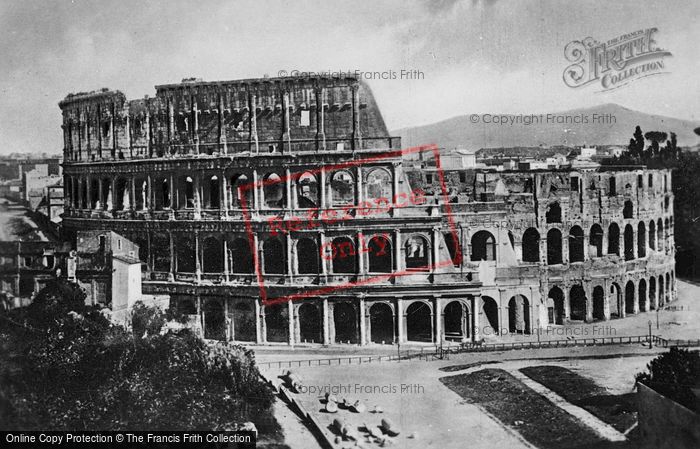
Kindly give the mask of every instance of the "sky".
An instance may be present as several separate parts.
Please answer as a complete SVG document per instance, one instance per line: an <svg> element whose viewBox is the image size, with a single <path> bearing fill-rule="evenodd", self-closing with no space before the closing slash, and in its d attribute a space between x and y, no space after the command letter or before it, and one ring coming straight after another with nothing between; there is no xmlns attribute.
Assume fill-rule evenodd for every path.
<svg viewBox="0 0 700 449"><path fill-rule="evenodd" d="M500 0L370 1L302 0L236 1L226 0L110 1L0 0L0 155L15 152L59 153L62 148L61 116L57 103L69 93L109 87L123 91L129 100L155 94L154 85L180 82L182 78L197 77L208 81L273 76L282 71L330 71L395 72L398 79L367 79L390 130L430 123L465 114L482 113L538 114L611 103L650 113L700 121L700 1L588 1ZM617 90L602 92L592 86L574 89L565 85L561 77L568 64L563 50L569 42L590 37L602 41L651 26L659 29L654 35L657 45L673 53L665 59L665 74L645 78ZM419 70L421 79L400 79L401 70Z"/></svg>

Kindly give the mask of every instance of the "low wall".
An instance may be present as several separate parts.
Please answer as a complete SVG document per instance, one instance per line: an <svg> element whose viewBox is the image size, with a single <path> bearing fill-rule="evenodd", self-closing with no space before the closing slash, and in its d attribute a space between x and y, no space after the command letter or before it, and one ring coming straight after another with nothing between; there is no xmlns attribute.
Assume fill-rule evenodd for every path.
<svg viewBox="0 0 700 449"><path fill-rule="evenodd" d="M700 448L700 414L694 412L642 384L637 384L637 401L640 436L639 447L644 448L673 449L693 449Z"/></svg>

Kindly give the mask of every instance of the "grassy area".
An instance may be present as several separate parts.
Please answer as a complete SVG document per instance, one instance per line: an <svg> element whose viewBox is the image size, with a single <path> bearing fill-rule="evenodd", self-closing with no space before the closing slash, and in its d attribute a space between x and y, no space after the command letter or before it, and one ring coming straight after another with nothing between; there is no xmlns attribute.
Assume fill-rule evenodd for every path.
<svg viewBox="0 0 700 449"><path fill-rule="evenodd" d="M546 365L522 368L520 371L537 382L545 386L576 406L583 408L603 421L609 424L620 432L624 432L635 424L637 420L636 406L634 400L634 394L614 395L609 394L607 390L589 379L563 367Z"/></svg>
<svg viewBox="0 0 700 449"><path fill-rule="evenodd" d="M594 447L607 447L607 441L598 436L595 432L503 370L497 369L485 369L476 372L441 378L440 381L470 403L476 404L506 425L515 430L529 442L541 449L556 449Z"/></svg>

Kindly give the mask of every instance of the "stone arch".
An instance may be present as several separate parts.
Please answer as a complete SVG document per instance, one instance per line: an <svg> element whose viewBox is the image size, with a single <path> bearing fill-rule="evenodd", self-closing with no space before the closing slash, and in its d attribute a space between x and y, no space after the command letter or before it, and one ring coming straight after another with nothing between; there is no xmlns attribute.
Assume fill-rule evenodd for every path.
<svg viewBox="0 0 700 449"><path fill-rule="evenodd" d="M665 247L664 237L664 227L663 222L661 218L659 218L657 222L657 246L659 251L663 251Z"/></svg>
<svg viewBox="0 0 700 449"><path fill-rule="evenodd" d="M229 246L229 266L232 273L242 273L251 274L254 270L254 263L253 256L250 249L250 245L249 241L243 238L234 238Z"/></svg>
<svg viewBox="0 0 700 449"><path fill-rule="evenodd" d="M536 228L529 228L523 233L522 246L522 258L523 262L540 262L540 235Z"/></svg>
<svg viewBox="0 0 700 449"><path fill-rule="evenodd" d="M264 305L265 319L266 337L268 342L289 342L289 312L287 303L278 303L280 304L268 305Z"/></svg>
<svg viewBox="0 0 700 449"><path fill-rule="evenodd" d="M194 235L187 233L179 233L175 240L176 262L176 268L178 272L189 273L194 273L196 268L196 256Z"/></svg>
<svg viewBox="0 0 700 449"><path fill-rule="evenodd" d="M670 302L673 298L672 299L673 291L673 287L671 283L670 274L666 272L666 284L665 282L666 288L666 293L665 300L666 302Z"/></svg>
<svg viewBox="0 0 700 449"><path fill-rule="evenodd" d="M608 247L607 254L613 254L620 255L620 231L619 227L617 223L614 222L609 225L608 230Z"/></svg>
<svg viewBox="0 0 700 449"><path fill-rule="evenodd" d="M96 209L100 201L99 194L99 179L93 178L90 182L90 209Z"/></svg>
<svg viewBox="0 0 700 449"><path fill-rule="evenodd" d="M670 243L670 232L671 232L669 219L667 218L666 217L664 224L664 249L665 247L667 253L669 252L668 251L672 249Z"/></svg>
<svg viewBox="0 0 700 449"><path fill-rule="evenodd" d="M205 325L204 334L205 338L216 340L226 340L226 320L224 307L219 299L209 299L205 301L204 310L204 321Z"/></svg>
<svg viewBox="0 0 700 449"><path fill-rule="evenodd" d="M590 229L589 240L589 244L592 250L593 249L592 253L595 257L599 257L603 256L603 238L604 236L603 231L600 225L596 223L592 225Z"/></svg>
<svg viewBox="0 0 700 449"><path fill-rule="evenodd" d="M220 202L221 199L220 196L221 181L218 175L213 175L208 179L206 203L206 208L213 209L219 209L221 205Z"/></svg>
<svg viewBox="0 0 700 449"><path fill-rule="evenodd" d="M122 177L118 177L115 182L114 209L117 210L124 210L130 207L128 187L128 183L126 179Z"/></svg>
<svg viewBox="0 0 700 449"><path fill-rule="evenodd" d="M482 296L481 299L482 307L481 305L482 312L486 319L482 326L485 330L485 325L488 325L492 330L492 332L483 332L487 335L500 335L500 328L498 314L498 305L496 301L492 298L488 296Z"/></svg>
<svg viewBox="0 0 700 449"><path fill-rule="evenodd" d="M177 253L171 256L170 249L170 234L165 232L152 232L150 236L150 255L152 262L152 270L158 272L167 272L171 271L171 261L174 256L176 258Z"/></svg>
<svg viewBox="0 0 700 449"><path fill-rule="evenodd" d="M100 199L102 204L102 208L107 209L111 209L112 197L112 188L111 181L108 177L101 180L102 184L102 198Z"/></svg>
<svg viewBox="0 0 700 449"><path fill-rule="evenodd" d="M580 226L575 226L571 227L569 234L569 262L584 262L584 235L583 231Z"/></svg>
<svg viewBox="0 0 700 449"><path fill-rule="evenodd" d="M605 320L605 292L603 286L596 286L593 290L593 306L592 315L594 319L601 320Z"/></svg>
<svg viewBox="0 0 700 449"><path fill-rule="evenodd" d="M322 343L322 325L321 314L317 305L309 302L305 302L300 305L298 309L299 337L301 342Z"/></svg>
<svg viewBox="0 0 700 449"><path fill-rule="evenodd" d="M649 221L648 237L649 241L649 246L652 250L656 250L656 226L654 220Z"/></svg>
<svg viewBox="0 0 700 449"><path fill-rule="evenodd" d="M310 172L306 171L299 176L296 181L296 186L297 196L296 200L298 208L317 208L319 204L319 188L316 176Z"/></svg>
<svg viewBox="0 0 700 449"><path fill-rule="evenodd" d="M187 176L184 180L184 184L185 208L195 208L195 191L193 177Z"/></svg>
<svg viewBox="0 0 700 449"><path fill-rule="evenodd" d="M626 283L625 289L625 314L635 314L635 287L634 282L631 280Z"/></svg>
<svg viewBox="0 0 700 449"><path fill-rule="evenodd" d="M87 185L87 181L83 178L81 178L80 183L80 196L81 202L80 206L83 210L88 208L88 204Z"/></svg>
<svg viewBox="0 0 700 449"><path fill-rule="evenodd" d="M355 243L351 238L343 236L344 237L337 237L332 240L332 265L333 273L340 274L352 274L356 273L357 267L357 255Z"/></svg>
<svg viewBox="0 0 700 449"><path fill-rule="evenodd" d="M372 342L381 344L393 342L395 333L395 322L392 309L387 303L377 302L370 306L369 312L370 318L370 338Z"/></svg>
<svg viewBox="0 0 700 449"><path fill-rule="evenodd" d="M548 205L546 213L546 223L562 223L562 218L561 207L559 202L553 202Z"/></svg>
<svg viewBox="0 0 700 449"><path fill-rule="evenodd" d="M335 334L335 343L346 343L355 344L359 343L359 325L358 327L359 315L357 310L353 303L342 301L344 302L337 302L333 304L333 314Z"/></svg>
<svg viewBox="0 0 700 449"><path fill-rule="evenodd" d="M530 333L530 308L528 299L523 295L518 294L511 298L508 303L509 332L514 333Z"/></svg>
<svg viewBox="0 0 700 449"><path fill-rule="evenodd" d="M663 275L659 275L658 278L658 303L659 307L661 307L666 304L665 303L665 292L666 294L665 288L664 279Z"/></svg>
<svg viewBox="0 0 700 449"><path fill-rule="evenodd" d="M407 340L412 341L419 341L428 342L432 341L432 309L428 303L421 301L414 301L406 308L406 314Z"/></svg>
<svg viewBox="0 0 700 449"><path fill-rule="evenodd" d="M625 219L629 219L633 218L634 212L634 208L633 204L631 200L627 200L624 202L623 209L623 218Z"/></svg>
<svg viewBox="0 0 700 449"><path fill-rule="evenodd" d="M311 238L301 238L296 242L297 272L300 274L319 274L319 250L315 240Z"/></svg>
<svg viewBox="0 0 700 449"><path fill-rule="evenodd" d="M204 273L224 273L224 257L223 242L218 238L214 236L210 236L205 238L202 245L202 268Z"/></svg>
<svg viewBox="0 0 700 449"><path fill-rule="evenodd" d="M355 203L355 184L353 174L347 170L340 170L331 174L329 178L330 190L329 188L330 198L331 207L338 207L353 204Z"/></svg>
<svg viewBox="0 0 700 449"><path fill-rule="evenodd" d="M263 242L263 259L262 264L264 273L269 274L285 274L287 269L286 264L286 253L284 245L280 239L273 237L271 237Z"/></svg>
<svg viewBox="0 0 700 449"><path fill-rule="evenodd" d="M262 190L263 195L262 204L267 208L281 208L285 206L286 198L285 189L285 183L277 173L271 172L273 173L268 173L263 177Z"/></svg>
<svg viewBox="0 0 700 449"><path fill-rule="evenodd" d="M364 181L365 195L365 199L378 200L386 200L391 204L393 184L392 181L392 176L386 169L379 167L372 169L367 173L365 183Z"/></svg>
<svg viewBox="0 0 700 449"><path fill-rule="evenodd" d="M622 290L618 283L612 282L610 289L610 298L609 302L610 312L610 316L618 318L623 316L624 304Z"/></svg>
<svg viewBox="0 0 700 449"><path fill-rule="evenodd" d="M241 301L235 304L233 316L234 328L234 339L237 341L256 341L256 318L253 306L250 303Z"/></svg>
<svg viewBox="0 0 700 449"><path fill-rule="evenodd" d="M369 272L374 273L388 273L392 272L392 245L389 239L381 235L376 235L369 240L368 245Z"/></svg>
<svg viewBox="0 0 700 449"><path fill-rule="evenodd" d="M428 270L430 263L430 248L427 239L420 235L412 235L407 240L405 244L405 266L407 269L420 270Z"/></svg>
<svg viewBox="0 0 700 449"><path fill-rule="evenodd" d="M243 207L243 202L245 202L245 208L252 209L256 206L253 204L253 191L254 187L250 186L250 179L244 174L237 174L230 177L230 189L232 189L231 195L229 195L232 207L236 207L238 208Z"/></svg>
<svg viewBox="0 0 700 449"><path fill-rule="evenodd" d="M642 258L646 256L646 226L644 222L639 222L637 232L637 257Z"/></svg>
<svg viewBox="0 0 700 449"><path fill-rule="evenodd" d="M569 301L570 319L576 321L585 321L587 309L587 300L584 288L580 285L575 285L571 287L569 294Z"/></svg>
<svg viewBox="0 0 700 449"><path fill-rule="evenodd" d="M468 304L460 300L452 300L445 305L443 309L443 331L446 340L451 340L464 341L471 336L470 315L470 310Z"/></svg>
<svg viewBox="0 0 700 449"><path fill-rule="evenodd" d="M490 232L483 230L474 233L471 239L471 261L496 261L496 244L495 237Z"/></svg>
<svg viewBox="0 0 700 449"><path fill-rule="evenodd" d="M551 265L562 264L562 235L560 230L556 228L553 228L548 231L547 236L547 264Z"/></svg>
<svg viewBox="0 0 700 449"><path fill-rule="evenodd" d="M564 323L564 295L562 290L559 287L555 286L550 289L548 296L547 306L548 312L548 323L560 325Z"/></svg>
<svg viewBox="0 0 700 449"><path fill-rule="evenodd" d="M638 287L638 295L639 311L648 311L647 285L645 279L640 279Z"/></svg>
<svg viewBox="0 0 700 449"><path fill-rule="evenodd" d="M654 310L657 308L657 304L658 300L656 296L656 278L652 276L652 277L649 278L649 296L648 294L649 302L649 310Z"/></svg>
<svg viewBox="0 0 700 449"><path fill-rule="evenodd" d="M633 260L634 258L634 232L632 227L629 223L625 226L624 237L624 257L626 261Z"/></svg>

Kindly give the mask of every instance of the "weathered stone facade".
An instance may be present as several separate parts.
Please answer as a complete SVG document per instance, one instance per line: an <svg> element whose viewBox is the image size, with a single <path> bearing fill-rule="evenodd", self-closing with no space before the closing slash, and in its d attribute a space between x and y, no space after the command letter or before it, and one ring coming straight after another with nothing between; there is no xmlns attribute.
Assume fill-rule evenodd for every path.
<svg viewBox="0 0 700 449"><path fill-rule="evenodd" d="M511 332L528 332L549 321L606 319L656 307L674 296L671 175L659 170L581 171L496 173L471 171L445 173L453 200L447 205L437 196L424 203L361 217L355 206L370 198L404 196L421 187L430 193L428 173L406 171L400 155L342 168L336 165L400 149L399 139L390 136L369 88L359 80L318 77L261 79L223 82L185 81L177 85L156 86L157 96L128 102L120 92L105 91L67 96L60 104L63 113L66 208L64 223L68 232L84 229L110 229L138 243L144 270L143 293L156 298L169 298L171 306L201 318L207 337L256 342L379 343L476 339ZM407 276L395 276L337 292L271 306L261 303L254 265L258 260L264 286L273 298L371 278L377 274L408 271ZM283 233L274 232L270 223L313 212L341 209L348 210L351 220ZM453 210L464 259L457 257L446 218L448 206ZM338 245L354 250L344 261L327 256ZM248 239L242 201L248 203L252 241ZM634 290L627 306L622 298L628 285ZM260 182L255 187L242 194L237 187ZM454 263L438 267L434 262L454 259Z"/></svg>

